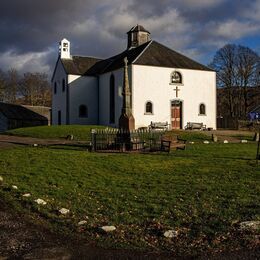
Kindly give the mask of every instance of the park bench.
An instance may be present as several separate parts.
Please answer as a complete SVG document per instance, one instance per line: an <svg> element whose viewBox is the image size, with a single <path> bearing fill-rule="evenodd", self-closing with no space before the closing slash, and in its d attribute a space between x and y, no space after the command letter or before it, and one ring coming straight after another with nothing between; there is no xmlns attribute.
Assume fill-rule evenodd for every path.
<svg viewBox="0 0 260 260"><path fill-rule="evenodd" d="M202 124L204 123L192 122L188 122L185 128L187 130L206 130L206 125Z"/></svg>
<svg viewBox="0 0 260 260"><path fill-rule="evenodd" d="M169 125L168 122L152 122L152 120L149 126L149 129L154 129L152 130L158 129L167 130Z"/></svg>
<svg viewBox="0 0 260 260"><path fill-rule="evenodd" d="M186 148L186 142L188 141L179 138L177 135L170 135L172 136L167 135L162 138L162 141L166 142L170 142L170 149L174 149L179 150L177 149L185 150Z"/></svg>
<svg viewBox="0 0 260 260"><path fill-rule="evenodd" d="M151 140L150 145L150 151L153 152L157 151L160 152L165 152L169 153L171 149L174 149L179 150L177 149L185 150L186 148L186 140L179 139L178 136L171 136L165 135L167 136L163 136L160 140L156 140L156 141Z"/></svg>

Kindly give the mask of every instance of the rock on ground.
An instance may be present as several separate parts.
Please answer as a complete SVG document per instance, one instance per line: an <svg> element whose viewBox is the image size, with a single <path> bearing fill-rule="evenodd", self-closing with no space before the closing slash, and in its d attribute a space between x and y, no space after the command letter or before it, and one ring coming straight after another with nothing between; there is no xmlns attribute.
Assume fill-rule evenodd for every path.
<svg viewBox="0 0 260 260"><path fill-rule="evenodd" d="M241 222L240 225L240 229L243 230L248 230L255 231L260 230L260 221L244 221L246 222Z"/></svg>
<svg viewBox="0 0 260 260"><path fill-rule="evenodd" d="M36 203L40 205L45 205L48 203L42 199L38 198L40 199L35 200Z"/></svg>
<svg viewBox="0 0 260 260"><path fill-rule="evenodd" d="M173 238L178 236L178 231L174 230L169 230L165 232L164 233L164 237L169 238Z"/></svg>
<svg viewBox="0 0 260 260"><path fill-rule="evenodd" d="M63 215L65 215L69 213L70 211L71 210L64 208L62 208L58 211Z"/></svg>
<svg viewBox="0 0 260 260"><path fill-rule="evenodd" d="M102 226L101 229L106 232L111 232L117 229L116 228L115 226Z"/></svg>

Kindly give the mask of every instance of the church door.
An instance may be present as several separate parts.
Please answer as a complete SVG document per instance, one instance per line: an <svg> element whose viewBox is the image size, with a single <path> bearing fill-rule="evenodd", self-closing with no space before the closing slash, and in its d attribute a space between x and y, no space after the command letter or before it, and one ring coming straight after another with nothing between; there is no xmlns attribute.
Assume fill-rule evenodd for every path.
<svg viewBox="0 0 260 260"><path fill-rule="evenodd" d="M175 100L171 102L171 125L172 129L181 129L182 127L182 102L178 100Z"/></svg>

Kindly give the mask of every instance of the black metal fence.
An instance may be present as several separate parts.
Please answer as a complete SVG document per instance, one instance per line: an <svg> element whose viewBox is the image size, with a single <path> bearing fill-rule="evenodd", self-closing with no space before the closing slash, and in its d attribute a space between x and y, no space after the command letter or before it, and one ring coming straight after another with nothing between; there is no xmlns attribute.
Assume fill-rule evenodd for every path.
<svg viewBox="0 0 260 260"><path fill-rule="evenodd" d="M110 129L102 130L92 129L91 134L91 139L92 147L94 151L112 151L116 152L133 151L143 151L147 150L152 151L161 150L161 143L162 137L165 131L159 130L161 131L155 130L136 130L128 131L120 129Z"/></svg>

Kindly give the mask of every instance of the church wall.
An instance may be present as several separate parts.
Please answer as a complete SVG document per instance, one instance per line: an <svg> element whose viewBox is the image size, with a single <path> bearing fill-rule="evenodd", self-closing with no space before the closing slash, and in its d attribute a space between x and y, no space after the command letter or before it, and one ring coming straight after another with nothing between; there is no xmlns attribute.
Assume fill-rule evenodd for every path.
<svg viewBox="0 0 260 260"><path fill-rule="evenodd" d="M52 81L52 124L57 125L58 123L58 111L61 111L61 124L66 124L66 91L62 92L62 83L63 79L67 80L67 76L60 60L59 59L56 69L55 74ZM56 81L57 90L55 95L54 93L54 86Z"/></svg>
<svg viewBox="0 0 260 260"><path fill-rule="evenodd" d="M69 88L70 98L69 102L70 112L70 124L98 124L98 79L95 77L84 77L77 75L68 75ZM84 104L87 108L87 116L79 116L79 106Z"/></svg>
<svg viewBox="0 0 260 260"><path fill-rule="evenodd" d="M133 80L133 112L135 119L136 128L149 125L151 121L156 122L171 122L171 101L176 99L183 101L183 114L182 112L183 129L188 122L202 122L208 127L216 128L216 77L215 72L184 69L177 69L175 70L182 74L183 80L183 84L177 86L180 90L178 93L178 97L176 97L175 85L170 84L170 74L176 69L172 68L166 68L150 66L136 65L132 65L133 70L132 74ZM145 114L145 103L148 101L152 102L153 106L153 114ZM202 102L206 107L206 115L199 115L199 106Z"/></svg>
<svg viewBox="0 0 260 260"><path fill-rule="evenodd" d="M100 101L99 99L100 109L100 119L99 124L102 125L107 125L113 127L118 127L118 123L120 115L121 115L122 103L123 78L124 73L123 68L118 70L117 70L107 73L100 75L99 80L99 84L100 88L99 95ZM109 119L109 115L110 109L109 98L110 82L110 78L112 74L114 75L115 79L115 123L110 124ZM131 83L131 71L129 68L129 80Z"/></svg>

